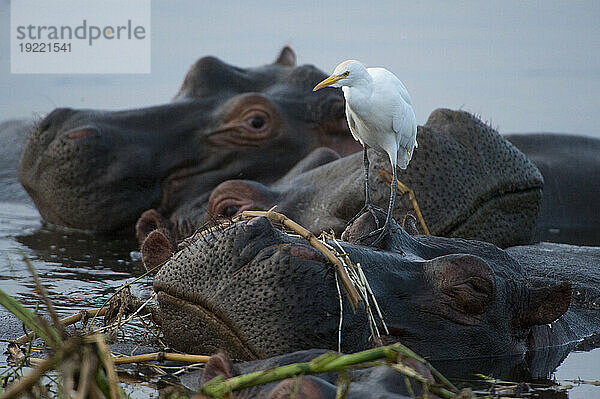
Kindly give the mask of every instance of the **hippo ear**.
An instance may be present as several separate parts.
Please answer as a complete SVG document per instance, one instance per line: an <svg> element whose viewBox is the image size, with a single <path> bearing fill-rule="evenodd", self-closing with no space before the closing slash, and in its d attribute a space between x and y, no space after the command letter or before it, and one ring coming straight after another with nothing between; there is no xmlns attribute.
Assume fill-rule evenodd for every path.
<svg viewBox="0 0 600 399"><path fill-rule="evenodd" d="M294 67L296 64L296 57L295 53L289 46L285 46L281 51L277 59L276 58L275 64L281 64L279 65Z"/></svg>
<svg viewBox="0 0 600 399"><path fill-rule="evenodd" d="M495 283L495 274L489 265L482 259L473 255L459 254L453 254L439 257L432 260L425 266L425 271L440 295L440 301L448 316L466 323L474 323L477 316L483 314L486 308L494 301L496 288Z"/></svg>
<svg viewBox="0 0 600 399"><path fill-rule="evenodd" d="M270 188L258 182L247 180L228 180L218 185L212 192L208 201L208 212L215 217L232 217L240 213L245 210L267 210L273 207L279 200L278 193Z"/></svg>
<svg viewBox="0 0 600 399"><path fill-rule="evenodd" d="M234 376L234 366L228 356L223 353L218 353L218 354L211 356L205 366L203 374L202 373L201 384L203 385L217 376L221 376L225 378L230 378Z"/></svg>
<svg viewBox="0 0 600 399"><path fill-rule="evenodd" d="M169 240L167 231L163 229L157 229L148 234L141 246L142 260L147 271L152 271L157 272L156 267L164 263L172 256L175 251L175 247L172 241Z"/></svg>
<svg viewBox="0 0 600 399"><path fill-rule="evenodd" d="M555 285L547 287L531 288L528 290L530 295L529 300L517 320L518 324L524 327L529 326L549 324L556 320L566 312L570 306L572 293L572 284L567 281L563 281Z"/></svg>
<svg viewBox="0 0 600 399"><path fill-rule="evenodd" d="M136 232L136 236L140 244L144 242L144 241L151 232L157 229L163 229L166 231L172 231L172 224L169 220L162 216L159 212L154 209L150 209L142 213L137 222L135 228ZM174 244L175 238L169 233L168 237Z"/></svg>

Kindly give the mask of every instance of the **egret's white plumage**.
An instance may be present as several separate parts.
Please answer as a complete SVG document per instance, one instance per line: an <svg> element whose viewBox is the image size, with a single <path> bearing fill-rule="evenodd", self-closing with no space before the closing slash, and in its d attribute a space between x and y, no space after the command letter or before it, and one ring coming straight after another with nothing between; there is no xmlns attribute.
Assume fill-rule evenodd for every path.
<svg viewBox="0 0 600 399"><path fill-rule="evenodd" d="M395 197L396 165L405 170L411 159L414 148L418 146L416 139L417 131L416 119L412 106L410 95L402 82L391 72L383 68L367 68L361 63L355 60L347 60L338 65L331 76L315 86L314 91L327 86L342 88L346 102L346 115L349 127L353 137L361 143L365 149L364 157L366 180L366 207L371 208L368 184L368 158L365 148L369 147L379 152L387 153L393 169L394 183L384 230L386 229L390 219ZM378 241L383 237L385 230L377 240Z"/></svg>
<svg viewBox="0 0 600 399"><path fill-rule="evenodd" d="M383 68L365 68L363 64L354 60L348 60L338 64L331 77L343 77L334 81L328 86L337 87L342 87L346 101L346 114L351 133L355 139L379 152L384 152L388 154L392 164L405 170L412 156L414 148L418 146L416 139L417 131L416 119L412 106L411 98L404 84L391 72Z"/></svg>

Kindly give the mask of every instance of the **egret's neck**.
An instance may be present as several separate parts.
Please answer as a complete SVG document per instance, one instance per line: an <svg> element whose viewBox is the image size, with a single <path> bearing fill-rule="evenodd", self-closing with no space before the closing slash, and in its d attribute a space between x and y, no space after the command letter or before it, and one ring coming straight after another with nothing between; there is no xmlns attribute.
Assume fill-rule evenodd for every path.
<svg viewBox="0 0 600 399"><path fill-rule="evenodd" d="M341 87L344 93L344 97L346 100L346 104L355 112L362 117L366 117L371 112L370 107L370 100L373 93L373 80L369 74L367 74L368 77L358 79L354 81L350 85Z"/></svg>
<svg viewBox="0 0 600 399"><path fill-rule="evenodd" d="M365 68L362 73L354 75L352 79L346 86L357 91L370 95L373 89L373 80L371 76Z"/></svg>
<svg viewBox="0 0 600 399"><path fill-rule="evenodd" d="M366 104L366 100L370 98L373 92L373 82L372 78L365 69L365 74L355 77L349 84L342 87L346 100L350 106L358 112L361 104Z"/></svg>

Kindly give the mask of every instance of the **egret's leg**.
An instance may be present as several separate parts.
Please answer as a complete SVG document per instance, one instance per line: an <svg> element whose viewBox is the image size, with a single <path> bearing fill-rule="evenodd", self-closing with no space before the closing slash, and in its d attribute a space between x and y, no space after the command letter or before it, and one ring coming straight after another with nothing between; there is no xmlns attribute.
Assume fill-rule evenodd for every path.
<svg viewBox="0 0 600 399"><path fill-rule="evenodd" d="M389 231L389 227L392 219L395 202L398 186L396 167L397 166L393 165L393 179L391 187L390 198L388 209L385 221L384 226L375 230L364 236L359 238L358 241L362 241L378 234L380 235L371 243L368 245L374 246L380 242Z"/></svg>
<svg viewBox="0 0 600 399"><path fill-rule="evenodd" d="M347 225L351 224L361 215L368 210L371 214L375 220L376 225L379 229L379 221L377 217L375 212L375 208L372 202L370 194L369 169L370 162L369 162L366 145L363 150L364 178L365 176L365 204L361 210L352 218L348 221Z"/></svg>
<svg viewBox="0 0 600 399"><path fill-rule="evenodd" d="M400 181L398 181L398 190L400 195L408 194L411 203L414 211L423 231L425 235L431 235L420 209L414 191L409 187ZM391 185L392 178L390 173L382 169L378 175Z"/></svg>

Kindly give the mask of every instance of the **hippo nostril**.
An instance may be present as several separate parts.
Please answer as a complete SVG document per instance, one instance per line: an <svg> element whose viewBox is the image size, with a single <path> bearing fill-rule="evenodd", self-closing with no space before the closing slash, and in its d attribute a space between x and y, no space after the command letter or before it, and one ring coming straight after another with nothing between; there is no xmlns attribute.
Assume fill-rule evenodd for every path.
<svg viewBox="0 0 600 399"><path fill-rule="evenodd" d="M82 138L96 135L99 131L94 127L90 126L86 126L84 127L80 127L73 129L69 130L63 134L69 139L78 139Z"/></svg>
<svg viewBox="0 0 600 399"><path fill-rule="evenodd" d="M222 211L219 213L226 217L232 217L238 213L239 209L238 207L233 205L229 205Z"/></svg>

